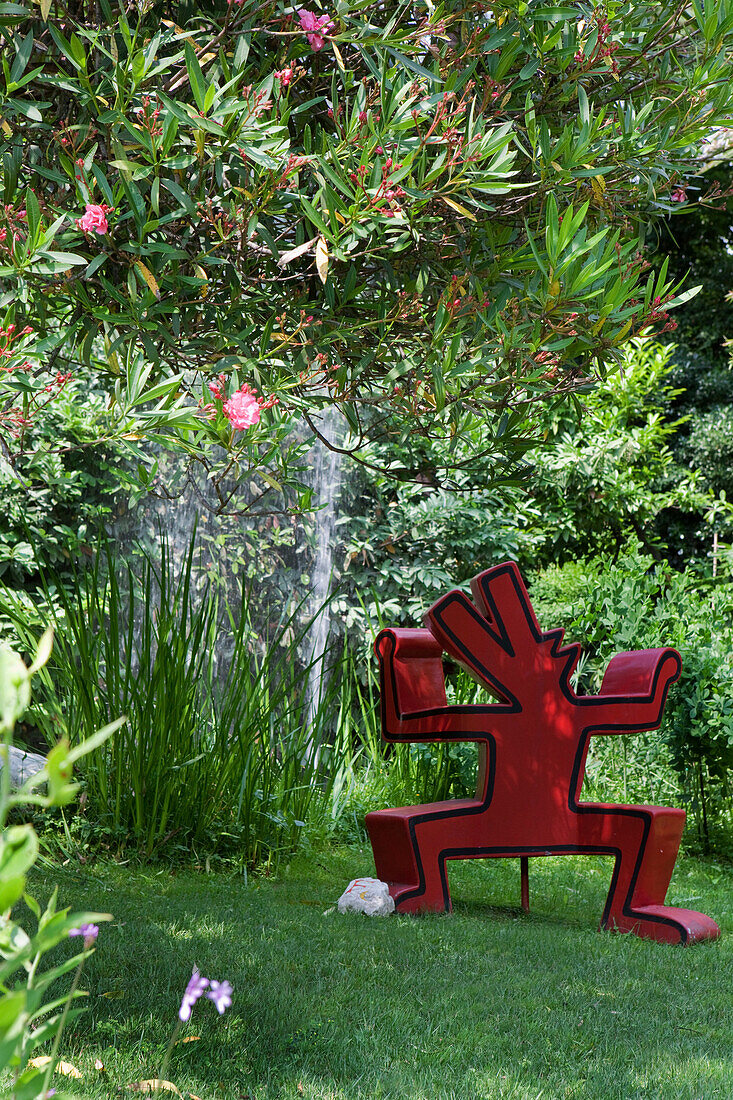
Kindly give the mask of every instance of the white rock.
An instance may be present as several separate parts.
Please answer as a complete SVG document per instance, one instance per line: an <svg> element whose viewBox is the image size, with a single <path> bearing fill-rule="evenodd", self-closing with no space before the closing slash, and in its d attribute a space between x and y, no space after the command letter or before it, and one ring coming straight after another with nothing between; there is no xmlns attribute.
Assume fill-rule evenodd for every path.
<svg viewBox="0 0 733 1100"><path fill-rule="evenodd" d="M9 764L12 788L19 788L29 779L41 771L46 766L46 757L14 746L9 746ZM3 763L0 759L0 770Z"/></svg>
<svg viewBox="0 0 733 1100"><path fill-rule="evenodd" d="M386 916L395 911L395 903L389 892L387 884L377 879L367 877L352 880L338 901L338 909L341 914L347 911L363 912L369 916Z"/></svg>

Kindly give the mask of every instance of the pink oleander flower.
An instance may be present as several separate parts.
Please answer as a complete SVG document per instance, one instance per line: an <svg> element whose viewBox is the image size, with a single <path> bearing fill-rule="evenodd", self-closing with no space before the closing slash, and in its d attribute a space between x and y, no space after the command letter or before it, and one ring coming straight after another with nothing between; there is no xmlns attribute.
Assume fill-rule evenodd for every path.
<svg viewBox="0 0 733 1100"><path fill-rule="evenodd" d="M285 69L274 72L274 77L279 80L283 89L287 88L293 79L293 68L285 68Z"/></svg>
<svg viewBox="0 0 733 1100"><path fill-rule="evenodd" d="M334 25L329 15L318 16L313 12L307 9L299 9L298 14L301 26L314 53L320 50L325 46L325 37L332 29Z"/></svg>
<svg viewBox="0 0 733 1100"><path fill-rule="evenodd" d="M105 235L108 231L108 223L106 215L114 209L104 204L86 204L85 212L81 219L76 220L77 228L81 229L85 233L94 231L99 235Z"/></svg>
<svg viewBox="0 0 733 1100"><path fill-rule="evenodd" d="M262 404L262 400L257 398L246 383L223 404L223 412L235 430L242 431L254 425L260 420Z"/></svg>
<svg viewBox="0 0 733 1100"><path fill-rule="evenodd" d="M671 202L683 202L687 201L687 194L684 186L677 186L672 191L670 195Z"/></svg>

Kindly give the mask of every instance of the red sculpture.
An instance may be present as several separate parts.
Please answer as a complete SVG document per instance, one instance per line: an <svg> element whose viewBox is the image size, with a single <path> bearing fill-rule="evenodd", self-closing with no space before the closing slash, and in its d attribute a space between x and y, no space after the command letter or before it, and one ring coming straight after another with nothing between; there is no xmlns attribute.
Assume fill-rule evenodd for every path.
<svg viewBox="0 0 733 1100"><path fill-rule="evenodd" d="M385 629L374 643L380 663L383 737L391 742L473 741L479 744L479 774L475 797L378 811L365 816L379 878L387 882L399 912L451 910L446 860L479 857L520 857L522 865L522 904L528 906L527 863L529 856L596 852L615 856L615 867L600 925L675 945L719 937L718 925L702 913L664 905L684 826L684 810L653 806L630 806L579 802L590 736L657 729L670 685L681 673L681 656L670 648L620 653L610 661L598 696L577 696L569 681L581 647L562 645L563 630L541 631L516 564L508 563L483 571L471 584L475 603L457 589L435 603L426 616L428 629ZM483 705L447 705L442 659L444 651L470 671L497 701Z"/></svg>

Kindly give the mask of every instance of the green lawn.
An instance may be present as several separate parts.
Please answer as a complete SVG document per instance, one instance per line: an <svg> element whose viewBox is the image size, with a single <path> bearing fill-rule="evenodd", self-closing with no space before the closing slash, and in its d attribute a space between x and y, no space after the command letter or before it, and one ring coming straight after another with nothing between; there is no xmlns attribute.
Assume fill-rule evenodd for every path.
<svg viewBox="0 0 733 1100"><path fill-rule="evenodd" d="M58 883L63 904L112 912L115 920L101 929L96 953L83 975L89 1009L65 1034L60 1054L85 1074L74 1091L87 1099L135 1095L123 1086L155 1076L194 962L206 976L232 981L234 1005L221 1019L210 1001L200 1002L181 1035L200 1038L175 1048L167 1074L183 1093L206 1099L432 1100L481 1098L625 1100L729 1100L733 1097L732 868L686 859L679 864L668 900L707 912L720 922L724 938L717 944L678 949L595 931L612 866L601 858L554 858L530 862L532 914L518 911L519 861L476 861L453 865L454 915L381 919L337 914L333 904L352 876L374 873L367 849L341 849L327 855L302 856L277 879L250 879L105 865L36 871L32 885L37 897ZM95 1058L104 1062L105 1074L94 1071Z"/></svg>

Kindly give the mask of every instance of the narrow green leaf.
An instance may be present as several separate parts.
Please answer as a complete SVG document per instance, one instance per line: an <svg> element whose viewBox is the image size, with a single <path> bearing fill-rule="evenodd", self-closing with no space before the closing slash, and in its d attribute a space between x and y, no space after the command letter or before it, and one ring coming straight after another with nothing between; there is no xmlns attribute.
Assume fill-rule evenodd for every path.
<svg viewBox="0 0 733 1100"><path fill-rule="evenodd" d="M97 163L93 162L91 168L98 185L104 197L105 201L110 207L114 207L115 203L113 193L106 176L101 166Z"/></svg>
<svg viewBox="0 0 733 1100"><path fill-rule="evenodd" d="M299 200L304 211L311 222L325 235L330 237L331 233L320 214L316 210L310 202L304 195L300 195Z"/></svg>
<svg viewBox="0 0 733 1100"><path fill-rule="evenodd" d="M185 211L191 215L196 216L196 207L190 196L174 180L162 178L161 181L162 185L177 199Z"/></svg>
<svg viewBox="0 0 733 1100"><path fill-rule="evenodd" d="M41 214L39 205L35 194L31 188L27 188L25 199L29 241L31 248L35 247L37 241L39 228L41 221Z"/></svg>
<svg viewBox="0 0 733 1100"><path fill-rule="evenodd" d="M433 384L433 388L437 410L440 411L445 407L445 384L442 366L437 355L431 365L431 371Z"/></svg>
<svg viewBox="0 0 733 1100"><path fill-rule="evenodd" d="M127 717L123 716L106 725L89 737L84 740L81 744L70 749L67 755L67 760L72 764L77 760L95 750L103 744L119 729L127 722Z"/></svg>
<svg viewBox="0 0 733 1100"><path fill-rule="evenodd" d="M189 41L187 41L184 46L186 66L190 84L197 106L200 112L205 113L206 83L194 50Z"/></svg>
<svg viewBox="0 0 733 1100"><path fill-rule="evenodd" d="M527 62L522 68L519 73L519 79L524 80L528 80L535 74L539 67L540 62L538 57Z"/></svg>
<svg viewBox="0 0 733 1100"><path fill-rule="evenodd" d="M75 60L80 70L86 70L87 64L86 55L83 43L74 32L71 36L69 44Z"/></svg>
<svg viewBox="0 0 733 1100"><path fill-rule="evenodd" d="M39 252L39 255L67 266L80 265L84 265L88 262L86 258L75 253L59 252L45 249Z"/></svg>
<svg viewBox="0 0 733 1100"><path fill-rule="evenodd" d="M135 401L130 403L130 407L137 404L146 403L174 395L180 386L184 376L179 374L166 379L157 383L148 390L141 391L139 398Z"/></svg>
<svg viewBox="0 0 733 1100"><path fill-rule="evenodd" d="M578 104L581 121L586 124L590 124L590 110L588 98L585 90L582 84L578 83L577 88Z"/></svg>
<svg viewBox="0 0 733 1100"><path fill-rule="evenodd" d="M34 40L32 30L22 39L16 54L10 73L10 82L16 85L25 71L31 55Z"/></svg>
<svg viewBox="0 0 733 1100"><path fill-rule="evenodd" d="M71 63L77 70L82 67L77 60L71 45L64 37L53 23L49 23L48 29L54 41L61 52Z"/></svg>
<svg viewBox="0 0 733 1100"><path fill-rule="evenodd" d="M387 51L402 65L411 71L437 85L443 83L442 78L416 62L411 58L388 46Z"/></svg>

